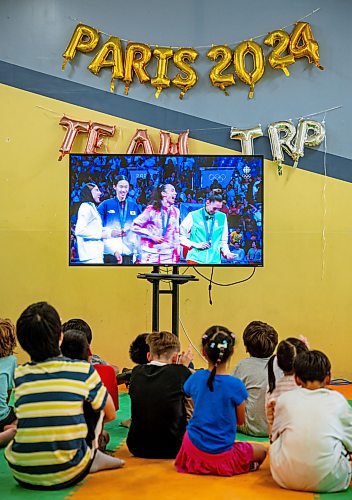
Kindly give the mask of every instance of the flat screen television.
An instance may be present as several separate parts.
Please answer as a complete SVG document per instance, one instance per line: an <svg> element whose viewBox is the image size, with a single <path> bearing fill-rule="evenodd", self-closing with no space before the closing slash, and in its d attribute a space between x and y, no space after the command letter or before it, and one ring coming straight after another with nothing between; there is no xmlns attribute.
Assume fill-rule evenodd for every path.
<svg viewBox="0 0 352 500"><path fill-rule="evenodd" d="M202 266L242 267L263 266L263 171L264 161L262 156L224 155L184 155L70 154L69 217L69 265L132 266Z"/></svg>

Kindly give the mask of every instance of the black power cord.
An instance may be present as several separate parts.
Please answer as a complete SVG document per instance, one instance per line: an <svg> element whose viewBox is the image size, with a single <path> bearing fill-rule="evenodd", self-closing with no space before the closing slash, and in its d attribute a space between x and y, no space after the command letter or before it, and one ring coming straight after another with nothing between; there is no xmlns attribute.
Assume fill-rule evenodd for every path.
<svg viewBox="0 0 352 500"><path fill-rule="evenodd" d="M238 281L229 283L220 283L213 281L213 279L214 267L212 267L210 279L197 270L197 268L193 266L194 271L204 279L209 282L208 290L209 296L209 302L211 306L213 304L211 294L212 289L212 285L220 286L224 287L233 286L247 281L251 279L255 273L256 271L256 267L253 268L252 273L248 277Z"/></svg>

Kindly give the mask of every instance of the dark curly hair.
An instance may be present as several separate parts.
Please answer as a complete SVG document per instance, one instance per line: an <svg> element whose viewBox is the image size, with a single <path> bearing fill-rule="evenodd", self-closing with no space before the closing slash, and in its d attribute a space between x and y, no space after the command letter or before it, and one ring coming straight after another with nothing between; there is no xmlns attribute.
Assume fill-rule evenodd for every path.
<svg viewBox="0 0 352 500"><path fill-rule="evenodd" d="M147 339L150 333L142 333L135 338L132 342L129 349L129 355L131 360L135 363L139 365L146 364L148 363L147 354L150 351L149 346L147 343Z"/></svg>
<svg viewBox="0 0 352 500"><path fill-rule="evenodd" d="M5 357L12 355L16 346L15 326L10 319L4 318L6 319L0 319L0 358Z"/></svg>

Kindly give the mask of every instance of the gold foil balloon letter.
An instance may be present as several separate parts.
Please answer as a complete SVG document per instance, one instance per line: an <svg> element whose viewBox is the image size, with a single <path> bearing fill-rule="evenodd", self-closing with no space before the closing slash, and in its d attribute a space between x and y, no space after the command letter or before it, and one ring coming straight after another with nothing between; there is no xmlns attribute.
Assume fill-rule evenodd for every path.
<svg viewBox="0 0 352 500"><path fill-rule="evenodd" d="M269 57L269 62L270 66L274 69L281 69L287 77L290 74L287 67L295 62L295 58L292 54L282 55L288 48L290 41L290 36L286 31L282 30L277 30L268 34L264 41L265 44L274 47Z"/></svg>
<svg viewBox="0 0 352 500"><path fill-rule="evenodd" d="M129 87L133 80L133 73L135 73L142 84L150 81L150 77L146 71L145 67L151 59L151 51L150 46L142 43L135 43L131 42L127 44L125 55L125 73L124 77L125 87L124 94L128 96Z"/></svg>
<svg viewBox="0 0 352 500"><path fill-rule="evenodd" d="M122 52L120 38L111 36L107 42L102 46L93 60L88 67L88 68L93 74L98 75L102 68L111 68L112 72L110 88L111 92L115 91L114 90L114 79L123 79L124 75L123 61Z"/></svg>
<svg viewBox="0 0 352 500"><path fill-rule="evenodd" d="M193 63L197 58L199 54L194 48L181 48L175 52L174 57L174 65L184 73L178 73L172 81L174 85L181 89L181 92L178 98L182 99L186 92L196 84L198 80L198 77L196 72L186 61Z"/></svg>
<svg viewBox="0 0 352 500"><path fill-rule="evenodd" d="M90 122L86 122L75 120L65 116L63 116L60 121L59 124L67 128L65 136L62 144L59 150L60 154L58 160L61 161L64 156L71 151L74 142L77 136L80 132L88 133L90 126Z"/></svg>
<svg viewBox="0 0 352 500"><path fill-rule="evenodd" d="M293 56L297 59L305 57L308 59L309 63L314 63L319 69L323 70L324 68L320 65L319 48L318 42L314 38L311 28L310 24L305 22L297 22L295 27L291 35L290 40L290 51Z"/></svg>
<svg viewBox="0 0 352 500"><path fill-rule="evenodd" d="M298 165L299 158L304 157L304 146L315 147L320 145L324 141L325 137L325 128L324 124L316 121L307 119L301 118L298 125L297 130L294 146L294 159L295 161L294 166Z"/></svg>
<svg viewBox="0 0 352 500"><path fill-rule="evenodd" d="M247 155L254 155L253 146L253 140L264 135L263 134L260 124L256 127L249 129L241 129L233 127L231 129L230 138L233 139L240 140L241 142L242 154Z"/></svg>
<svg viewBox="0 0 352 500"><path fill-rule="evenodd" d="M153 147L150 138L149 138L147 130L140 129L136 129L135 135L133 136L129 145L127 149L126 154L132 154L136 153L139 148L142 147L144 154L154 154Z"/></svg>
<svg viewBox="0 0 352 500"><path fill-rule="evenodd" d="M235 84L235 79L233 73L221 74L232 64L232 51L228 46L224 45L213 46L208 52L207 55L211 60L216 61L219 57L220 61L210 70L209 77L211 82L213 86L220 88L227 96L229 95L226 89L226 87L230 86Z"/></svg>
<svg viewBox="0 0 352 500"><path fill-rule="evenodd" d="M63 55L64 59L62 66L62 70L64 70L67 63L67 61L71 61L75 58L76 51L79 51L85 53L91 52L97 46L99 39L99 34L96 29L86 25L82 24L78 24L75 29L70 41Z"/></svg>
<svg viewBox="0 0 352 500"><path fill-rule="evenodd" d="M236 46L234 58L236 73L243 82L250 86L250 90L248 95L249 99L253 98L254 92L254 86L262 77L264 73L264 63L265 63L263 51L259 44L253 41L245 41ZM247 54L251 55L253 59L253 70L250 72L246 70L245 59Z"/></svg>
<svg viewBox="0 0 352 500"><path fill-rule="evenodd" d="M173 50L170 48L160 47L156 47L153 51L153 56L158 59L157 68L155 77L151 79L151 85L157 88L156 89L155 97L158 98L163 89L170 87L170 78L167 77L168 61L173 55Z"/></svg>
<svg viewBox="0 0 352 500"><path fill-rule="evenodd" d="M289 154L291 158L295 158L294 146L292 142L296 134L296 128L291 122L287 121L282 121L280 122L275 122L269 125L268 129L268 133L270 141L273 160L277 162L278 168L278 174L282 176L282 164L284 160L284 156L283 149Z"/></svg>
<svg viewBox="0 0 352 500"><path fill-rule="evenodd" d="M102 136L107 136L112 137L115 132L115 126L111 126L101 123L93 122L90 127L86 146L85 151L86 154L93 154L97 153L97 149L102 148L103 140Z"/></svg>
<svg viewBox="0 0 352 500"><path fill-rule="evenodd" d="M185 131L180 134L176 143L172 143L170 132L160 131L160 137L159 154L166 155L170 154L173 155L187 155L189 152L188 146L189 130Z"/></svg>

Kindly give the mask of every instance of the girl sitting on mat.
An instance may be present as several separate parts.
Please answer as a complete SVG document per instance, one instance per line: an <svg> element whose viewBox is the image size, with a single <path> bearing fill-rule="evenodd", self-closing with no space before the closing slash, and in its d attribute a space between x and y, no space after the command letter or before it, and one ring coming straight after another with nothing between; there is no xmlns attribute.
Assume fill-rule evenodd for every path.
<svg viewBox="0 0 352 500"><path fill-rule="evenodd" d="M194 400L194 414L188 424L181 448L176 458L175 465L178 472L198 474L210 474L224 476L230 476L256 470L266 457L266 451L263 445L244 442L235 442L237 424L243 424L245 419L245 401L248 395L245 386L241 380L227 374L226 364L233 353L235 338L234 334L224 326L211 326L202 337L203 354L208 362L208 370L200 370L191 375L184 385L184 392Z"/></svg>
<svg viewBox="0 0 352 500"><path fill-rule="evenodd" d="M271 435L271 428L273 421L273 408L278 397L285 392L299 388L298 387L295 380L294 370L293 367L296 356L303 351L308 351L308 347L304 341L294 337L290 337L280 342L277 349L277 353L271 357L268 363L268 390L266 395L265 406L268 423L269 438ZM275 376L274 367L275 358L276 358L278 367L283 371L284 375L277 381Z"/></svg>

